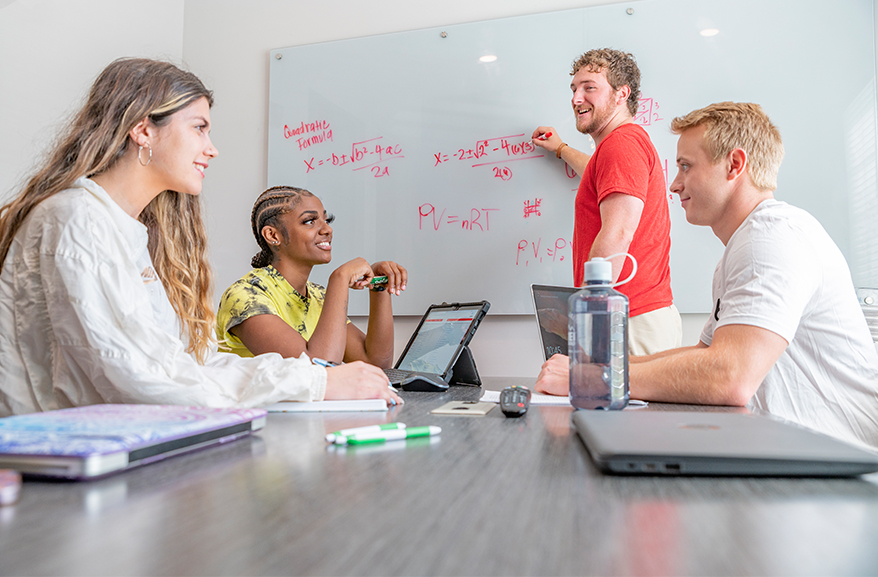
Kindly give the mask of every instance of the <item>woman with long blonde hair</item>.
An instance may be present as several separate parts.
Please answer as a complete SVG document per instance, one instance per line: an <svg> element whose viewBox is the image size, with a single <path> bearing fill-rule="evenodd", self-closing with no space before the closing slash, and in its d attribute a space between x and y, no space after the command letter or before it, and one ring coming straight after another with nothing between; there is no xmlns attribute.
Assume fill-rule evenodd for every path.
<svg viewBox="0 0 878 577"><path fill-rule="evenodd" d="M86 102L40 168L15 199L0 208L0 380L0 416L104 402L155 403L210 406L256 406L281 400L317 400L325 398L383 398L393 403L398 401L382 372L361 362L330 369L312 365L306 357L285 359L275 354L247 359L215 352L212 284L199 196L205 171L217 152L209 137L212 93L192 74L165 62L143 59L120 59L110 64L94 82Z"/></svg>

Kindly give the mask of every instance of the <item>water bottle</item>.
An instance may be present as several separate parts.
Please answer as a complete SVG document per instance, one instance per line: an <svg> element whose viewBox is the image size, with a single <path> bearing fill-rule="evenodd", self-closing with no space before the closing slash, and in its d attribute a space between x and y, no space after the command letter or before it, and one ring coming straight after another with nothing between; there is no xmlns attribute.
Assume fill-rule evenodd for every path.
<svg viewBox="0 0 878 577"><path fill-rule="evenodd" d="M569 297L569 309L568 330L570 371L569 376L569 396L571 404L578 409L620 410L627 406L629 398L628 363L628 297L613 289L612 264L609 259L620 255L614 255L606 259L594 258L585 264L584 284L583 289ZM636 272L636 260L631 277L615 285L629 281Z"/></svg>

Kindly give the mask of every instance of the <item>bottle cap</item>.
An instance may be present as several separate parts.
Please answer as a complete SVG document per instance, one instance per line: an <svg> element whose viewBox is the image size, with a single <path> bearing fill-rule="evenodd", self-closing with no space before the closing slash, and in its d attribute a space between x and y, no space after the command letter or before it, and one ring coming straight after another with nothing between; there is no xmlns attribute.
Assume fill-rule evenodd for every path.
<svg viewBox="0 0 878 577"><path fill-rule="evenodd" d="M606 284L612 283L612 265L611 261L599 257L595 257L584 264L584 277L583 282L596 281Z"/></svg>

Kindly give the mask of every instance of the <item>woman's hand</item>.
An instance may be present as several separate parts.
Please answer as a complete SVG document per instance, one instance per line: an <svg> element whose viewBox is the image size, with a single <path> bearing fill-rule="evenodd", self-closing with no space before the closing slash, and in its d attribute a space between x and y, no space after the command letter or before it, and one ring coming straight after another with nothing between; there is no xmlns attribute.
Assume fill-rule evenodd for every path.
<svg viewBox="0 0 878 577"><path fill-rule="evenodd" d="M356 361L327 369L327 382L325 400L340 399L363 399L382 398L390 405L402 405L403 401L392 388L386 375L381 369L361 361Z"/></svg>
<svg viewBox="0 0 878 577"><path fill-rule="evenodd" d="M373 264L371 268L375 276L388 276L388 281L386 287L389 292L398 296L406 289L407 279L407 270L401 265L392 261L381 261Z"/></svg>
<svg viewBox="0 0 878 577"><path fill-rule="evenodd" d="M339 281L345 284L352 289L361 290L367 286L375 274L365 259L358 257L348 262L343 264L334 271L331 276L339 279Z"/></svg>

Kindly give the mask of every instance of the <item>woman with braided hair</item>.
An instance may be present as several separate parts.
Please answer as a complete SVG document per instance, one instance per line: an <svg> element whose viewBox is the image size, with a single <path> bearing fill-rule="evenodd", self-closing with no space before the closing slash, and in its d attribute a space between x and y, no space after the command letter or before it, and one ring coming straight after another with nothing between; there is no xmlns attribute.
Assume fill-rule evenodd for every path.
<svg viewBox="0 0 878 577"><path fill-rule="evenodd" d="M268 189L257 198L251 214L251 228L261 251L250 261L254 269L227 289L221 300L217 318L217 331L222 348L243 356L273 352L289 357L303 354L337 363L361 360L383 368L393 366L393 325L391 295L400 295L406 288L407 270L393 261L381 261L370 266L363 258L357 258L341 265L330 275L326 289L308 280L314 265L330 263L331 258L333 217L326 212L321 201L309 191L289 186L276 186ZM348 289L363 290L374 276L387 276L388 282L371 288L368 328L365 334L347 319Z"/></svg>
<svg viewBox="0 0 878 577"><path fill-rule="evenodd" d="M212 93L192 74L165 62L143 59L120 59L110 64L96 79L83 107L16 198L0 208L0 382L0 416L100 403L144 403L218 407L257 406L284 400L316 401L325 398L382 398L391 403L398 402L383 372L363 362L330 369L313 365L307 358L286 359L274 354L251 359L215 352L212 282L199 197L207 165L218 153L209 136Z"/></svg>

